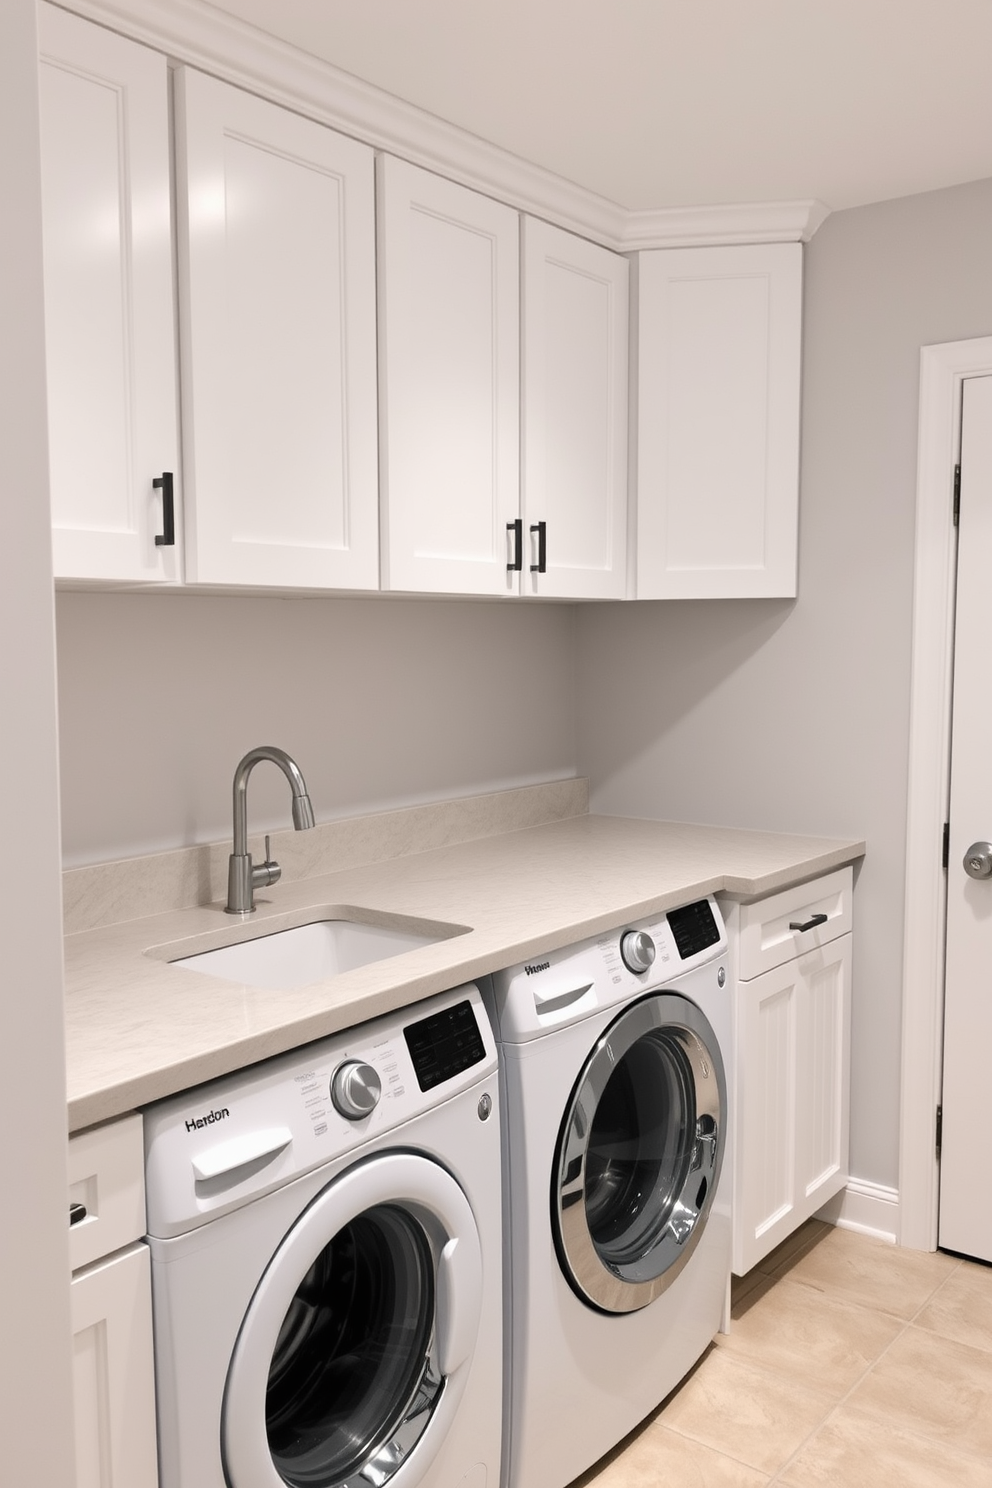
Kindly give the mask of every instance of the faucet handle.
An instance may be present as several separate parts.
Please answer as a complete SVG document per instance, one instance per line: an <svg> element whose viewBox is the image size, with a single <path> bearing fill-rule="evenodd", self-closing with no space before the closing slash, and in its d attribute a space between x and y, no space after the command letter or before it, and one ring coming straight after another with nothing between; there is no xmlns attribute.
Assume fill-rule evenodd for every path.
<svg viewBox="0 0 992 1488"><path fill-rule="evenodd" d="M270 858L270 839L267 833L265 839L265 861L257 866L253 866L251 871L252 883L253 888L270 886L278 882L281 876L281 866Z"/></svg>

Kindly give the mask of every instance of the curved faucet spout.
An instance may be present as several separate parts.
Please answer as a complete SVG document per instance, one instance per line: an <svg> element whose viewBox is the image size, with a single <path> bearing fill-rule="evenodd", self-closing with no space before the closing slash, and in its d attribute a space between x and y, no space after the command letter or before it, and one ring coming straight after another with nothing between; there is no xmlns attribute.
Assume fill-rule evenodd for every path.
<svg viewBox="0 0 992 1488"><path fill-rule="evenodd" d="M233 852L229 860L229 882L227 912L245 914L254 912L253 892L255 887L276 882L281 874L277 863L268 861L258 867L253 867L247 848L247 787L250 774L257 762L267 760L277 765L288 779L292 794L292 813L294 829L301 831L315 826L314 814L304 778L295 761L283 750L274 746L261 746L249 751L237 765L233 783Z"/></svg>

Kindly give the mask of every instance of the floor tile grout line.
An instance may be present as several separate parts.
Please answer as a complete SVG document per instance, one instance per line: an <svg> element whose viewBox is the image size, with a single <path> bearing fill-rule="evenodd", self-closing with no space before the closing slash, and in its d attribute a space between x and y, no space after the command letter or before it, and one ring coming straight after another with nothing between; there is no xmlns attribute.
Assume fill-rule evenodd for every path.
<svg viewBox="0 0 992 1488"><path fill-rule="evenodd" d="M833 1404L831 1408L821 1420L808 1434L783 1465L777 1470L770 1483L769 1488L781 1481L783 1476L794 1464L801 1453L813 1438L848 1401L855 1391L890 1350L911 1324L904 1320L902 1327L876 1357L858 1376L843 1396Z"/></svg>
<svg viewBox="0 0 992 1488"><path fill-rule="evenodd" d="M852 1384L849 1389L810 1433L770 1480L766 1488L773 1488L784 1481L784 1475L789 1471L805 1448L817 1433L845 1406L849 1404L851 1397L863 1382L876 1368L915 1323L917 1319L960 1267L955 1265L928 1295L909 1319L901 1319L902 1326L889 1342ZM922 1440L934 1440L925 1433L904 1428Z"/></svg>

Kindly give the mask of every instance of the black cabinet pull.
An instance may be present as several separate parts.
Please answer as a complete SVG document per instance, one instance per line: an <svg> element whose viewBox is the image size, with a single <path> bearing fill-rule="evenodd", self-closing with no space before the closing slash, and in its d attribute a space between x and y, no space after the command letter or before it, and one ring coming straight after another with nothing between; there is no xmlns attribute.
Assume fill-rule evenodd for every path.
<svg viewBox="0 0 992 1488"><path fill-rule="evenodd" d="M175 546L173 472L163 472L162 476L154 479L152 483L154 489L162 489L162 510L163 532L155 537L155 546Z"/></svg>
<svg viewBox="0 0 992 1488"><path fill-rule="evenodd" d="M86 1218L87 1212L86 1208L82 1203L71 1202L69 1208L69 1223L71 1227Z"/></svg>
<svg viewBox="0 0 992 1488"><path fill-rule="evenodd" d="M790 930L804 932L827 922L829 916L825 913L819 913L813 915L810 919L804 922L790 922L789 925Z"/></svg>
<svg viewBox="0 0 992 1488"><path fill-rule="evenodd" d="M507 563L507 572L522 571L522 519L519 518L506 524L508 532L514 533L514 556L513 561Z"/></svg>
<svg viewBox="0 0 992 1488"><path fill-rule="evenodd" d="M541 521L530 526L530 532L538 534L538 563L530 565L530 572L546 573L546 521Z"/></svg>

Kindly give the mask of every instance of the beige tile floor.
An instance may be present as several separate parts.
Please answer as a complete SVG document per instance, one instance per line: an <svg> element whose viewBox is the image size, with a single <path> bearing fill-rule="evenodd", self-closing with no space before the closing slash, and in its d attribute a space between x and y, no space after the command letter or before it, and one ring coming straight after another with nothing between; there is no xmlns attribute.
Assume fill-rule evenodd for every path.
<svg viewBox="0 0 992 1488"><path fill-rule="evenodd" d="M574 1488L887 1488L992 1488L992 1268L941 1254L922 1254L812 1221L734 1286L732 1331L715 1342L683 1385L635 1432L577 1482Z"/></svg>

